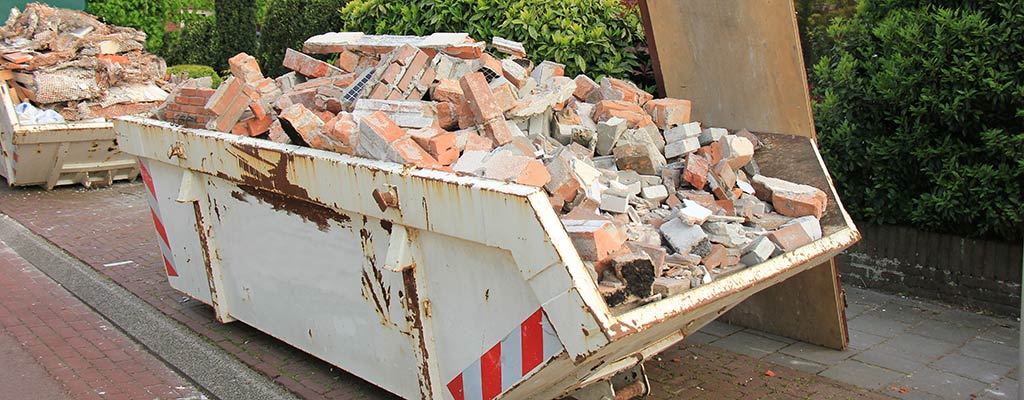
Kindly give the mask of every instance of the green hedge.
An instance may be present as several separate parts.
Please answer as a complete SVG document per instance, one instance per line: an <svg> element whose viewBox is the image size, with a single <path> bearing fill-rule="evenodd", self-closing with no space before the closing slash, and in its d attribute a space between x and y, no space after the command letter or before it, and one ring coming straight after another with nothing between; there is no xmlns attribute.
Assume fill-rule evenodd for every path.
<svg viewBox="0 0 1024 400"><path fill-rule="evenodd" d="M832 48L815 67L813 76L816 118L822 151L848 210L858 219L879 223L906 224L963 235L996 237L1016 241L1024 237L1024 22L1024 0L972 1L943 1L863 0L853 18L834 20L827 33Z"/></svg>
<svg viewBox="0 0 1024 400"><path fill-rule="evenodd" d="M286 48L292 48L300 51L302 44L307 38L319 34L341 30L341 24L338 18L339 11L345 4L346 0L269 0L261 36L261 43L257 58L265 74L269 76L278 76L288 71L281 65Z"/></svg>
<svg viewBox="0 0 1024 400"><path fill-rule="evenodd" d="M250 54L256 54L258 44L257 39L257 6L255 2L248 0L215 0L216 30L220 52L220 60L212 65L220 71L227 70L227 60L237 54L243 52Z"/></svg>
<svg viewBox="0 0 1024 400"><path fill-rule="evenodd" d="M165 48L162 55L169 65L181 64L214 65L224 62L218 43L219 39L215 30L215 16L188 21L182 30L168 34Z"/></svg>
<svg viewBox="0 0 1024 400"><path fill-rule="evenodd" d="M212 67L205 65L175 65L167 68L167 75L177 75L183 73L187 74L189 78L197 78L209 76L212 80L212 87L214 88L218 87L223 80Z"/></svg>
<svg viewBox="0 0 1024 400"><path fill-rule="evenodd" d="M98 17L105 22L111 24L136 28L142 30L147 34L146 49L160 55L165 47L166 24L190 20L195 15L181 12L188 9L213 10L213 0L88 0L86 4L86 11Z"/></svg>
<svg viewBox="0 0 1024 400"><path fill-rule="evenodd" d="M595 78L606 75L618 77L634 78L641 66L637 48L644 45L644 36L638 9L625 7L619 0L499 0L484 2L473 0L422 0L408 1L386 0L352 0L341 11L343 30L382 34L401 34L424 35L434 32L466 32L478 40L490 41L493 35L524 42L531 58L536 61L551 60L565 64L567 76L583 72Z"/></svg>

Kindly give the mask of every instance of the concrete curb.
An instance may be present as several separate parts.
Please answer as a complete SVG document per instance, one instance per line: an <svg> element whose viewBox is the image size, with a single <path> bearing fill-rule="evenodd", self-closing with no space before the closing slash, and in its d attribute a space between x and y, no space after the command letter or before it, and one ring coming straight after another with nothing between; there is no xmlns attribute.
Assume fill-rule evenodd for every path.
<svg viewBox="0 0 1024 400"><path fill-rule="evenodd" d="M0 239L27 261L43 272L170 366L201 387L204 392L216 399L298 399L294 395L265 376L253 370L226 352L102 275L56 246L33 233L10 217L0 214Z"/></svg>

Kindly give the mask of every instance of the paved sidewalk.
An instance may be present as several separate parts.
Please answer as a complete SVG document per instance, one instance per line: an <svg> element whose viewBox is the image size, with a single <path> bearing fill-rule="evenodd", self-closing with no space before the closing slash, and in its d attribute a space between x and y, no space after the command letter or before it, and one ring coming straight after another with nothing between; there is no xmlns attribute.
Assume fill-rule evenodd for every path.
<svg viewBox="0 0 1024 400"><path fill-rule="evenodd" d="M841 352L754 331L718 322L713 323L688 340L708 344L749 356L869 389L878 390L897 397L912 399L1017 399L1018 338L1020 326L1018 321L973 313L930 302L854 288L847 288L849 326L851 338L850 349Z"/></svg>
<svg viewBox="0 0 1024 400"><path fill-rule="evenodd" d="M0 240L0 370L4 371L0 384L4 398L39 399L194 399L205 398L188 382L158 359L116 329L111 324L18 255Z"/></svg>
<svg viewBox="0 0 1024 400"><path fill-rule="evenodd" d="M946 310L929 317L908 308L897 315L889 304L910 307L942 307L851 289L849 295L854 351L836 352L716 323L647 363L656 398L849 398L928 397L928 392L944 395L951 393L935 386L952 377L995 380L980 388L967 388L981 396L993 396L1000 390L1009 398L1015 398L1010 389L1015 368L992 377L965 377L943 368L957 359L927 359L917 349L904 356L930 369L915 369L912 374L864 357L891 347L899 350L916 349L917 342L901 342L919 337L913 330L957 318L963 326L971 314ZM67 188L47 192L36 189L0 189L0 211L65 250L141 298L303 398L311 399L390 398L389 394L364 381L243 324L217 324L209 307L188 299L167 286L141 182L94 190ZM954 348L936 356L950 356L960 353L974 361L985 350L1008 351L992 344L1016 349L1014 340L1002 345L988 340L1004 325L1015 331L1017 325L1011 321L988 319L978 329L979 342L970 345L968 337Z"/></svg>

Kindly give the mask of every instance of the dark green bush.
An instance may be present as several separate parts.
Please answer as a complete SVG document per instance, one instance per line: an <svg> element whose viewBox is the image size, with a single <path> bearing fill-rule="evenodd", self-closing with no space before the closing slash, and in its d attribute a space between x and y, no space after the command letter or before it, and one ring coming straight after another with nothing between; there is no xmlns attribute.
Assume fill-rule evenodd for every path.
<svg viewBox="0 0 1024 400"><path fill-rule="evenodd" d="M407 1L385 0L352 0L342 10L342 26L344 30L381 34L406 34L423 35L438 31L451 32L466 32L478 40L490 41L494 35L523 42L532 58L537 61L552 60L566 65L566 74L572 76L582 72L596 78L604 75L631 78L640 65L639 57L635 49L644 45L644 37L638 9L625 7L619 0L500 0L485 2L473 0L425 0Z"/></svg>
<svg viewBox="0 0 1024 400"><path fill-rule="evenodd" d="M227 70L227 60L237 54L243 52L250 54L256 54L257 46L257 7L255 2L248 0L215 0L216 28L220 53L219 60L212 65L219 70Z"/></svg>
<svg viewBox="0 0 1024 400"><path fill-rule="evenodd" d="M301 49L302 44L307 38L319 34L341 30L341 24L338 18L339 11L345 4L347 0L269 0L260 40L260 47L257 58L266 76L276 76L286 73L287 69L281 66L286 48ZM302 21L301 25L294 21Z"/></svg>
<svg viewBox="0 0 1024 400"><path fill-rule="evenodd" d="M834 48L814 68L815 113L822 150L848 210L857 218L878 223L911 224L939 231L975 236L994 236L1017 241L1024 237L1024 41L1024 0L974 1L943 1L863 0L854 18L834 20L827 33Z"/></svg>
<svg viewBox="0 0 1024 400"><path fill-rule="evenodd" d="M196 78L208 76L212 78L214 88L218 87L223 80L212 67L205 65L175 65L167 68L167 74L170 75L186 74L190 78Z"/></svg>
<svg viewBox="0 0 1024 400"><path fill-rule="evenodd" d="M215 30L215 16L193 19L186 24L182 30L167 34L167 44L162 55L170 65L179 64L214 65L223 62L218 44L219 40Z"/></svg>

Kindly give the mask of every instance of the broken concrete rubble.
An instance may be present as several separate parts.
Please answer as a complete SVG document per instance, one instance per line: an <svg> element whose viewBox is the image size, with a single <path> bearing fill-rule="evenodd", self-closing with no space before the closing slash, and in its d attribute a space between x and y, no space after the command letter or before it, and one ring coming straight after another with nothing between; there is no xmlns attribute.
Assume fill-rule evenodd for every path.
<svg viewBox="0 0 1024 400"><path fill-rule="evenodd" d="M30 103L39 110L58 114L66 121L88 120L147 112L156 107L168 97L168 92L162 89L167 67L162 59L144 51L145 33L131 28L106 25L85 12L51 7L40 3L29 3L21 13L14 7L5 25L0 28L0 67L14 103ZM204 119L209 117L195 107L202 107L194 101L171 110L162 106L156 113L171 114L170 118L188 121L194 118Z"/></svg>
<svg viewBox="0 0 1024 400"><path fill-rule="evenodd" d="M821 237L820 219L828 197L814 187L761 176L754 153L759 140L753 133L706 127L690 119L690 102L683 99L656 99L627 81L606 77L598 83L586 76L564 77L564 65L547 61L535 65L527 59L520 43L494 38L500 54L488 54L464 33L425 37L395 37L340 33L312 38L305 47L319 53L341 52L346 59L321 77L323 66L291 54L295 73L273 80L260 76L247 55L233 57L232 77L219 90L202 93L218 130L236 132L235 126L244 122L249 135L372 159L537 187L548 198L582 259L589 265L607 302L612 306L643 300L655 293L665 296L683 295L688 289L713 282L715 278L765 261L783 251L792 251ZM237 107L245 114L234 118Z"/></svg>

